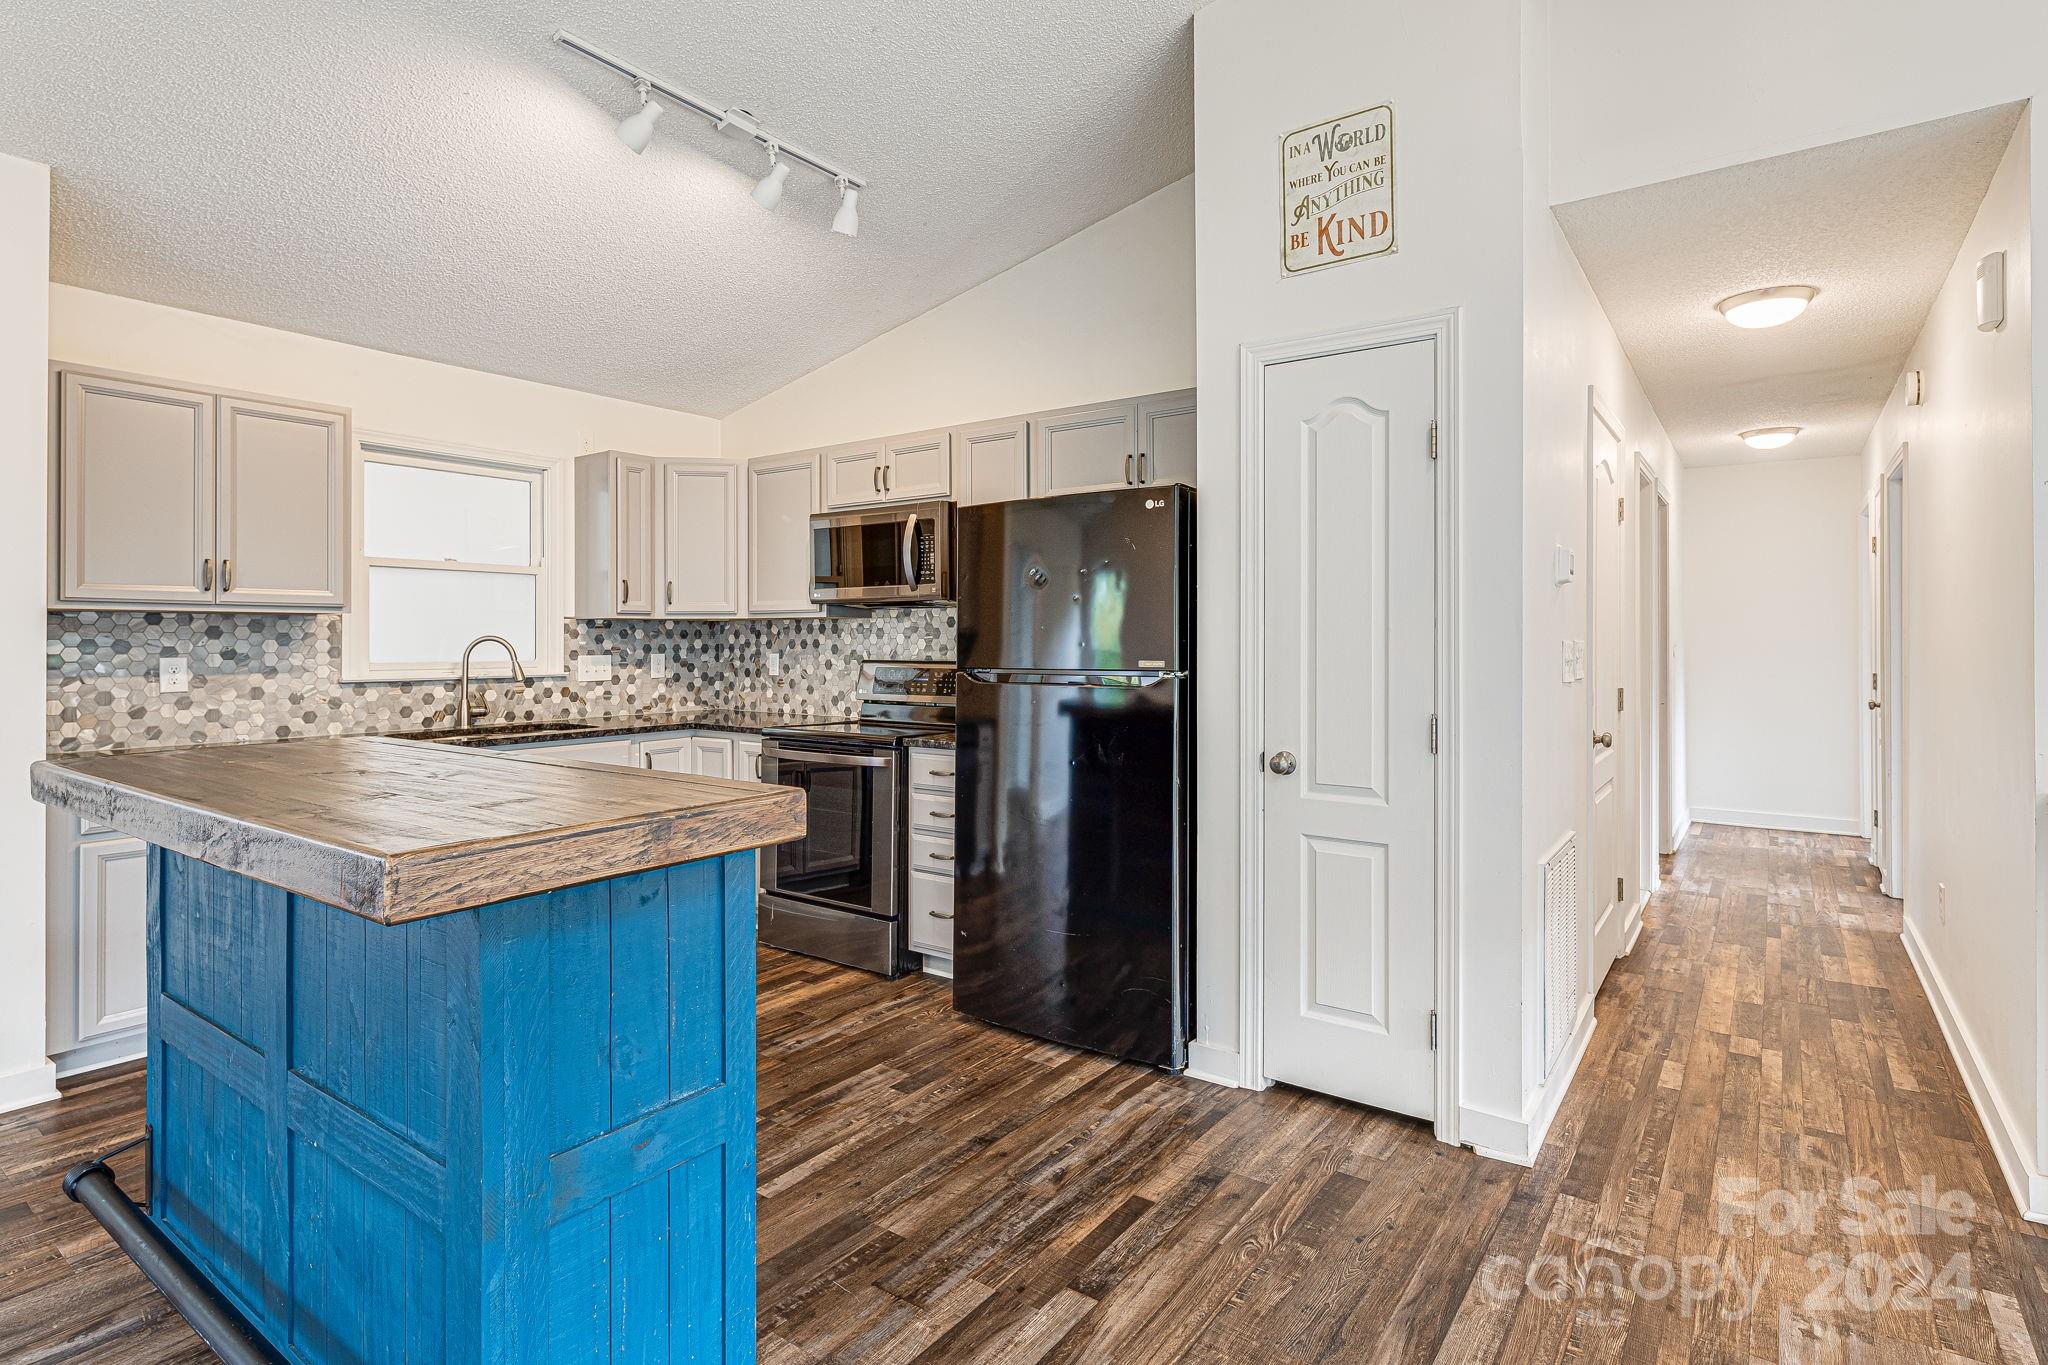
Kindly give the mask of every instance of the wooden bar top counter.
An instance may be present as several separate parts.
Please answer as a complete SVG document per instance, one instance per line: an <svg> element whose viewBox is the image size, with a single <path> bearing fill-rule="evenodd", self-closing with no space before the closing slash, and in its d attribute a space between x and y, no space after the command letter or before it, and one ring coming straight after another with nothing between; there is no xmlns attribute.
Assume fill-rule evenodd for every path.
<svg viewBox="0 0 2048 1365"><path fill-rule="evenodd" d="M545 753L509 753L390 738L348 736L44 759L30 776L35 798L180 854L328 903L375 922L394 924L793 839L805 828L804 794L792 788L616 767Z"/></svg>

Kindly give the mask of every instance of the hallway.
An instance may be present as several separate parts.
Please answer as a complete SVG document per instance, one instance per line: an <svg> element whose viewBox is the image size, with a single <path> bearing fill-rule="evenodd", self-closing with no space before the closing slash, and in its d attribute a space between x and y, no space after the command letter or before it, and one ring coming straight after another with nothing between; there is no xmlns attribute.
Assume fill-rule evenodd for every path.
<svg viewBox="0 0 2048 1365"><path fill-rule="evenodd" d="M1170 1078L972 1024L950 1013L941 982L891 982L770 951L761 955L761 1337L763 1362L1502 1360L2034 1361L2048 1329L2048 1230L2019 1222L1898 939L1898 904L1879 896L1858 840L1698 826L1651 904L1641 942L1613 970L1597 1001L1600 1023L1578 1080L1533 1172L1437 1145L1422 1125L1283 1088L1256 1095ZM196 1341L55 1184L66 1164L141 1129L139 1071L85 1082L59 1103L0 1118L0 1360L131 1362L204 1359ZM1843 1219L1883 1225L1851 1237Z"/></svg>

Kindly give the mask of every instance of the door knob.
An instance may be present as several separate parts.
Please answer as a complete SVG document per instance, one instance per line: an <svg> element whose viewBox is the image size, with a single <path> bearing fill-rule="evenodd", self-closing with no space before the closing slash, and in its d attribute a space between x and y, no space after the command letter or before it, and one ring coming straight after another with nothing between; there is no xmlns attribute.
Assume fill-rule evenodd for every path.
<svg viewBox="0 0 2048 1365"><path fill-rule="evenodd" d="M1612 749L1614 743L1614 738L1612 732L1601 732L1593 735L1593 743L1598 746Z"/></svg>
<svg viewBox="0 0 2048 1365"><path fill-rule="evenodd" d="M1284 776L1293 774L1296 770L1296 760L1294 755L1286 751L1279 751L1272 756L1269 763L1269 767L1273 773Z"/></svg>
<svg viewBox="0 0 2048 1365"><path fill-rule="evenodd" d="M1867 709L1874 711L1881 708L1882 702L1876 699L1867 700Z"/></svg>

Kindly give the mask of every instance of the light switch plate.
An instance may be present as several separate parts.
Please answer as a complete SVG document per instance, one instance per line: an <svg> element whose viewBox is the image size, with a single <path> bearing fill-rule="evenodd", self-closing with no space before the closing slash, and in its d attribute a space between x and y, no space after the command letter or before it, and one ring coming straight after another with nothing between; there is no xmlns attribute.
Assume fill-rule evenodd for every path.
<svg viewBox="0 0 2048 1365"><path fill-rule="evenodd" d="M613 656L608 653L578 656L576 677L579 682L596 682L609 681L613 675Z"/></svg>
<svg viewBox="0 0 2048 1365"><path fill-rule="evenodd" d="M781 675L781 656L779 651L768 651L765 656L767 676L774 677Z"/></svg>
<svg viewBox="0 0 2048 1365"><path fill-rule="evenodd" d="M160 693L185 693L189 691L190 681L190 659L183 656L169 656L161 659L158 666L159 688Z"/></svg>
<svg viewBox="0 0 2048 1365"><path fill-rule="evenodd" d="M669 675L669 657L667 651L662 649L657 649L650 652L650 674L657 679L667 679Z"/></svg>

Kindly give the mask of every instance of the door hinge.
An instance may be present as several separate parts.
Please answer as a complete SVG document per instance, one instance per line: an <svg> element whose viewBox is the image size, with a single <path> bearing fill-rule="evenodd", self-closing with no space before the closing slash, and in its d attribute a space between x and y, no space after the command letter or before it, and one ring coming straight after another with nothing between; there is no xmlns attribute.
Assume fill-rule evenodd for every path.
<svg viewBox="0 0 2048 1365"><path fill-rule="evenodd" d="M1439 744L1439 721L1437 715L1432 714L1429 721L1429 752L1433 755L1438 754Z"/></svg>
<svg viewBox="0 0 2048 1365"><path fill-rule="evenodd" d="M1433 1008L1429 1013L1428 1025L1429 1031L1429 1049L1435 1052L1438 1048L1438 1012Z"/></svg>
<svg viewBox="0 0 2048 1365"><path fill-rule="evenodd" d="M1255 766L1255 770L1263 773L1266 767L1267 756L1265 751L1261 751L1258 756Z"/></svg>
<svg viewBox="0 0 2048 1365"><path fill-rule="evenodd" d="M1871 818L1873 829L1879 828L1879 811L1874 808L1871 813Z"/></svg>
<svg viewBox="0 0 2048 1365"><path fill-rule="evenodd" d="M1625 902L1625 882L1623 877L1617 877L1617 885L1616 898L1618 903Z"/></svg>
<svg viewBox="0 0 2048 1365"><path fill-rule="evenodd" d="M1620 524L1625 520L1625 497L1617 498L1617 523Z"/></svg>
<svg viewBox="0 0 2048 1365"><path fill-rule="evenodd" d="M1617 687L1617 712L1625 711L1625 687Z"/></svg>
<svg viewBox="0 0 2048 1365"><path fill-rule="evenodd" d="M1875 556L1878 552L1878 538L1874 534L1871 538L1871 553Z"/></svg>
<svg viewBox="0 0 2048 1365"><path fill-rule="evenodd" d="M1429 457L1433 462L1439 458L1439 450L1438 423L1437 419L1431 419L1429 426Z"/></svg>

